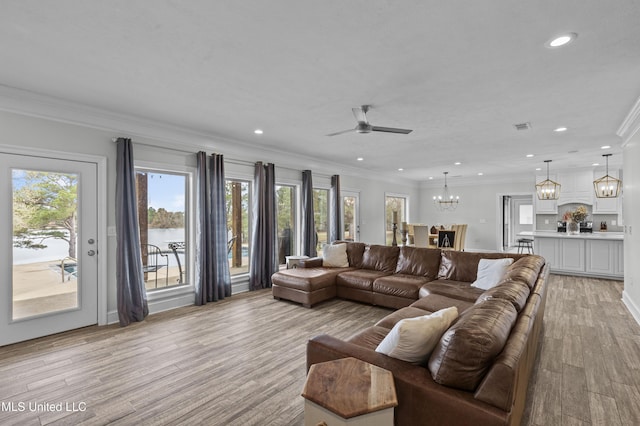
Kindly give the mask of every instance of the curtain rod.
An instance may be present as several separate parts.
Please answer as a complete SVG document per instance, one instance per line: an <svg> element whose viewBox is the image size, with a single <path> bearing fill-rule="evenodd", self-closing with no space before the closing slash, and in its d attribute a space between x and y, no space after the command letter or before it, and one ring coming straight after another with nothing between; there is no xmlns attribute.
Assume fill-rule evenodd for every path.
<svg viewBox="0 0 640 426"><path fill-rule="evenodd" d="M194 147L194 151L189 150L170 147L166 147L161 145L157 145L135 141L131 140L135 145L139 145L147 147L163 149L178 152L190 154L195 154L199 151L204 151L201 149ZM225 157L225 161L234 164L248 166L254 166L256 162ZM276 168L298 172L302 173L303 170L284 166L279 166L274 163ZM312 170L312 175L324 178L330 178L332 175L323 174L319 173L315 173L314 174ZM113 137L112 142L116 143L119 137Z"/></svg>

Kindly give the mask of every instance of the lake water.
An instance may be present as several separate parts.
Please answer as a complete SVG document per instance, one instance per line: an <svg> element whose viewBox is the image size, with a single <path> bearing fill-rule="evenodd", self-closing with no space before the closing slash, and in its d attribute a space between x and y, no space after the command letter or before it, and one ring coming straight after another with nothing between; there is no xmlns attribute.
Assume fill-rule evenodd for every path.
<svg viewBox="0 0 640 426"><path fill-rule="evenodd" d="M43 242L48 247L40 250L21 248L13 248L13 264L15 265L42 262L59 261L68 255L68 245L65 241L58 239L48 239ZM184 228L174 229L149 229L148 236L149 243L158 246L163 251L168 251L169 266L178 266L175 257L168 247L168 242L173 242L184 241ZM179 252L180 260L184 266L184 254Z"/></svg>

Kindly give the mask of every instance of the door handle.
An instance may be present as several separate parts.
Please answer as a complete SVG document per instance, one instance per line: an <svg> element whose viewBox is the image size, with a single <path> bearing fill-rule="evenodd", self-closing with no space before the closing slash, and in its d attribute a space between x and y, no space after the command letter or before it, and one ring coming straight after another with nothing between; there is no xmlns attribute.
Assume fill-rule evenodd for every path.
<svg viewBox="0 0 640 426"><path fill-rule="evenodd" d="M96 251L92 250L90 250L86 253L90 256L94 256L96 253Z"/></svg>

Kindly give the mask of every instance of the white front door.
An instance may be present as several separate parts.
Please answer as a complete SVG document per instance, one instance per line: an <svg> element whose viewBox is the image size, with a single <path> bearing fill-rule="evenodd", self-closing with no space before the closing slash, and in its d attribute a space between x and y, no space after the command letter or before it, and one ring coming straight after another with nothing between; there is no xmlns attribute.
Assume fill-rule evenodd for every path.
<svg viewBox="0 0 640 426"><path fill-rule="evenodd" d="M31 155L20 155L0 152L0 346L95 324L98 320L97 169L97 163Z"/></svg>

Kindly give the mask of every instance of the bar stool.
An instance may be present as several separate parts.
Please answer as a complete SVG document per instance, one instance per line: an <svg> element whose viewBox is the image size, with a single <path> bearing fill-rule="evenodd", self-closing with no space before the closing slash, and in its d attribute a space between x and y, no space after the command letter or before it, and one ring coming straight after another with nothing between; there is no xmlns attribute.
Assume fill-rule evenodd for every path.
<svg viewBox="0 0 640 426"><path fill-rule="evenodd" d="M529 254L533 254L534 253L533 248L533 240L531 239L525 238L521 238L517 240L518 246L517 245L518 253L524 253L525 248Z"/></svg>

